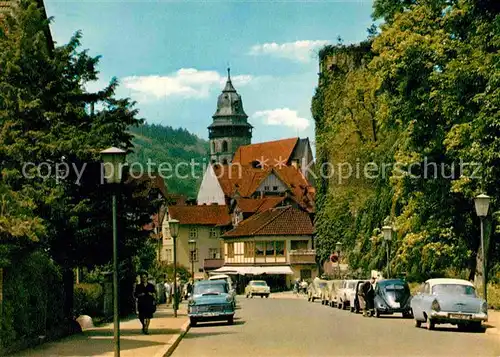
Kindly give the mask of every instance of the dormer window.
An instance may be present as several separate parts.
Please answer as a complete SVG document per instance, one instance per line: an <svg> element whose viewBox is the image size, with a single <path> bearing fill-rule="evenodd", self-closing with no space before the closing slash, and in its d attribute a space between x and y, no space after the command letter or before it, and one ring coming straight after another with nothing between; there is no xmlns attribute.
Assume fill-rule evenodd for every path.
<svg viewBox="0 0 500 357"><path fill-rule="evenodd" d="M257 160L255 160L251 162L252 167L255 168L260 168L261 166L259 161Z"/></svg>

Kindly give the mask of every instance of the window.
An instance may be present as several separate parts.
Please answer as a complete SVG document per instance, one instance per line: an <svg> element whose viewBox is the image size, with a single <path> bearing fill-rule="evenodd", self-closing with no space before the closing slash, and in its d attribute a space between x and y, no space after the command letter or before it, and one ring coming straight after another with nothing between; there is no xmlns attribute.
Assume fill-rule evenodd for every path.
<svg viewBox="0 0 500 357"><path fill-rule="evenodd" d="M217 248L209 248L209 258L212 259L220 259L220 250Z"/></svg>
<svg viewBox="0 0 500 357"><path fill-rule="evenodd" d="M278 256L284 256L285 254L285 242L283 241L276 241L275 244L275 255Z"/></svg>
<svg viewBox="0 0 500 357"><path fill-rule="evenodd" d="M230 242L232 243L227 243L227 249L228 253L227 254L228 258L234 258L234 243Z"/></svg>
<svg viewBox="0 0 500 357"><path fill-rule="evenodd" d="M278 186L273 186L273 191L278 191Z"/></svg>
<svg viewBox="0 0 500 357"><path fill-rule="evenodd" d="M169 263L173 261L172 254L172 249L168 248L169 249L165 249L164 257L166 262Z"/></svg>
<svg viewBox="0 0 500 357"><path fill-rule="evenodd" d="M189 238L192 239L198 238L198 231L197 227L191 227L189 231Z"/></svg>
<svg viewBox="0 0 500 357"><path fill-rule="evenodd" d="M257 257L261 257L265 256L265 252L266 242L256 242L255 245L255 254Z"/></svg>
<svg viewBox="0 0 500 357"><path fill-rule="evenodd" d="M308 241L306 240L295 240L297 241L292 240L291 243L291 249L294 250L304 250L308 248Z"/></svg>
<svg viewBox="0 0 500 357"><path fill-rule="evenodd" d="M228 143L227 141L223 141L222 144L222 152L224 152L224 153L229 151L228 148Z"/></svg>
<svg viewBox="0 0 500 357"><path fill-rule="evenodd" d="M266 242L266 256L273 256L274 254L274 242L270 241L271 242Z"/></svg>
<svg viewBox="0 0 500 357"><path fill-rule="evenodd" d="M260 257L267 256L265 257L281 256L285 256L285 241L265 241L263 242L245 242L245 257L251 257L252 255L247 256L247 249L251 251L250 245L246 245L251 243L254 244L255 256Z"/></svg>
<svg viewBox="0 0 500 357"><path fill-rule="evenodd" d="M196 247L194 250L190 251L190 261L194 262L198 262L198 250Z"/></svg>
<svg viewBox="0 0 500 357"><path fill-rule="evenodd" d="M244 256L245 258L249 258L254 257L255 249L255 243L253 242L245 242L244 245Z"/></svg>
<svg viewBox="0 0 500 357"><path fill-rule="evenodd" d="M217 228L213 227L211 228L210 229L210 238L217 238L218 236Z"/></svg>
<svg viewBox="0 0 500 357"><path fill-rule="evenodd" d="M269 186L264 186L264 191L269 191Z"/></svg>
<svg viewBox="0 0 500 357"><path fill-rule="evenodd" d="M228 163L227 159L223 159L223 160L222 164L225 165L229 164Z"/></svg>
<svg viewBox="0 0 500 357"><path fill-rule="evenodd" d="M301 280L311 279L311 270L309 269L302 269L300 272Z"/></svg>

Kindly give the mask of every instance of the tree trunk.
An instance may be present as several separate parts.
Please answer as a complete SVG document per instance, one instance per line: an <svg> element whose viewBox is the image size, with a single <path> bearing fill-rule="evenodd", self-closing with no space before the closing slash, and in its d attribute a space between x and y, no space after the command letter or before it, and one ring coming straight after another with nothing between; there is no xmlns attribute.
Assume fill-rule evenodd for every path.
<svg viewBox="0 0 500 357"><path fill-rule="evenodd" d="M73 313L74 303L74 273L73 269L69 268L65 268L63 271L63 284L65 300L64 301L64 316L69 319L74 319Z"/></svg>

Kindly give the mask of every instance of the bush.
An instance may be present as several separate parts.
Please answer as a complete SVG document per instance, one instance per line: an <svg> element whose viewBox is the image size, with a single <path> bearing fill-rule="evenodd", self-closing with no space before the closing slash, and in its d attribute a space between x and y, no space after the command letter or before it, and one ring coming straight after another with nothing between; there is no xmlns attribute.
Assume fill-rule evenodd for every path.
<svg viewBox="0 0 500 357"><path fill-rule="evenodd" d="M104 312L104 298L103 289L101 285L96 283L84 283L75 285L74 296L74 311L76 316L83 315L88 315L92 317L96 317L103 316Z"/></svg>
<svg viewBox="0 0 500 357"><path fill-rule="evenodd" d="M58 328L65 323L63 310L64 302L64 294L62 286L62 278L60 270L44 252L34 251L35 252L24 253L11 257L15 264L4 268L3 305L3 313L1 321L1 339L3 347L7 348L23 340L36 339L40 336L50 335L50 331Z"/></svg>

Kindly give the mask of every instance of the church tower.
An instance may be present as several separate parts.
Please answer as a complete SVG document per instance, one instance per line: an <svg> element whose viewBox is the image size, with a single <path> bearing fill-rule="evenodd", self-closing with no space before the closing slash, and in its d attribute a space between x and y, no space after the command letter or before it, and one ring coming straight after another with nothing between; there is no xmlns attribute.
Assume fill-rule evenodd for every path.
<svg viewBox="0 0 500 357"><path fill-rule="evenodd" d="M251 141L253 127L247 121L248 117L244 111L241 97L236 91L232 84L230 76L230 70L228 67L228 78L225 87L218 98L217 109L214 115L212 116L213 120L212 124L208 127L210 144L210 160L212 164L218 163L223 164L230 164L234 154L239 147L243 145L249 145Z"/></svg>

